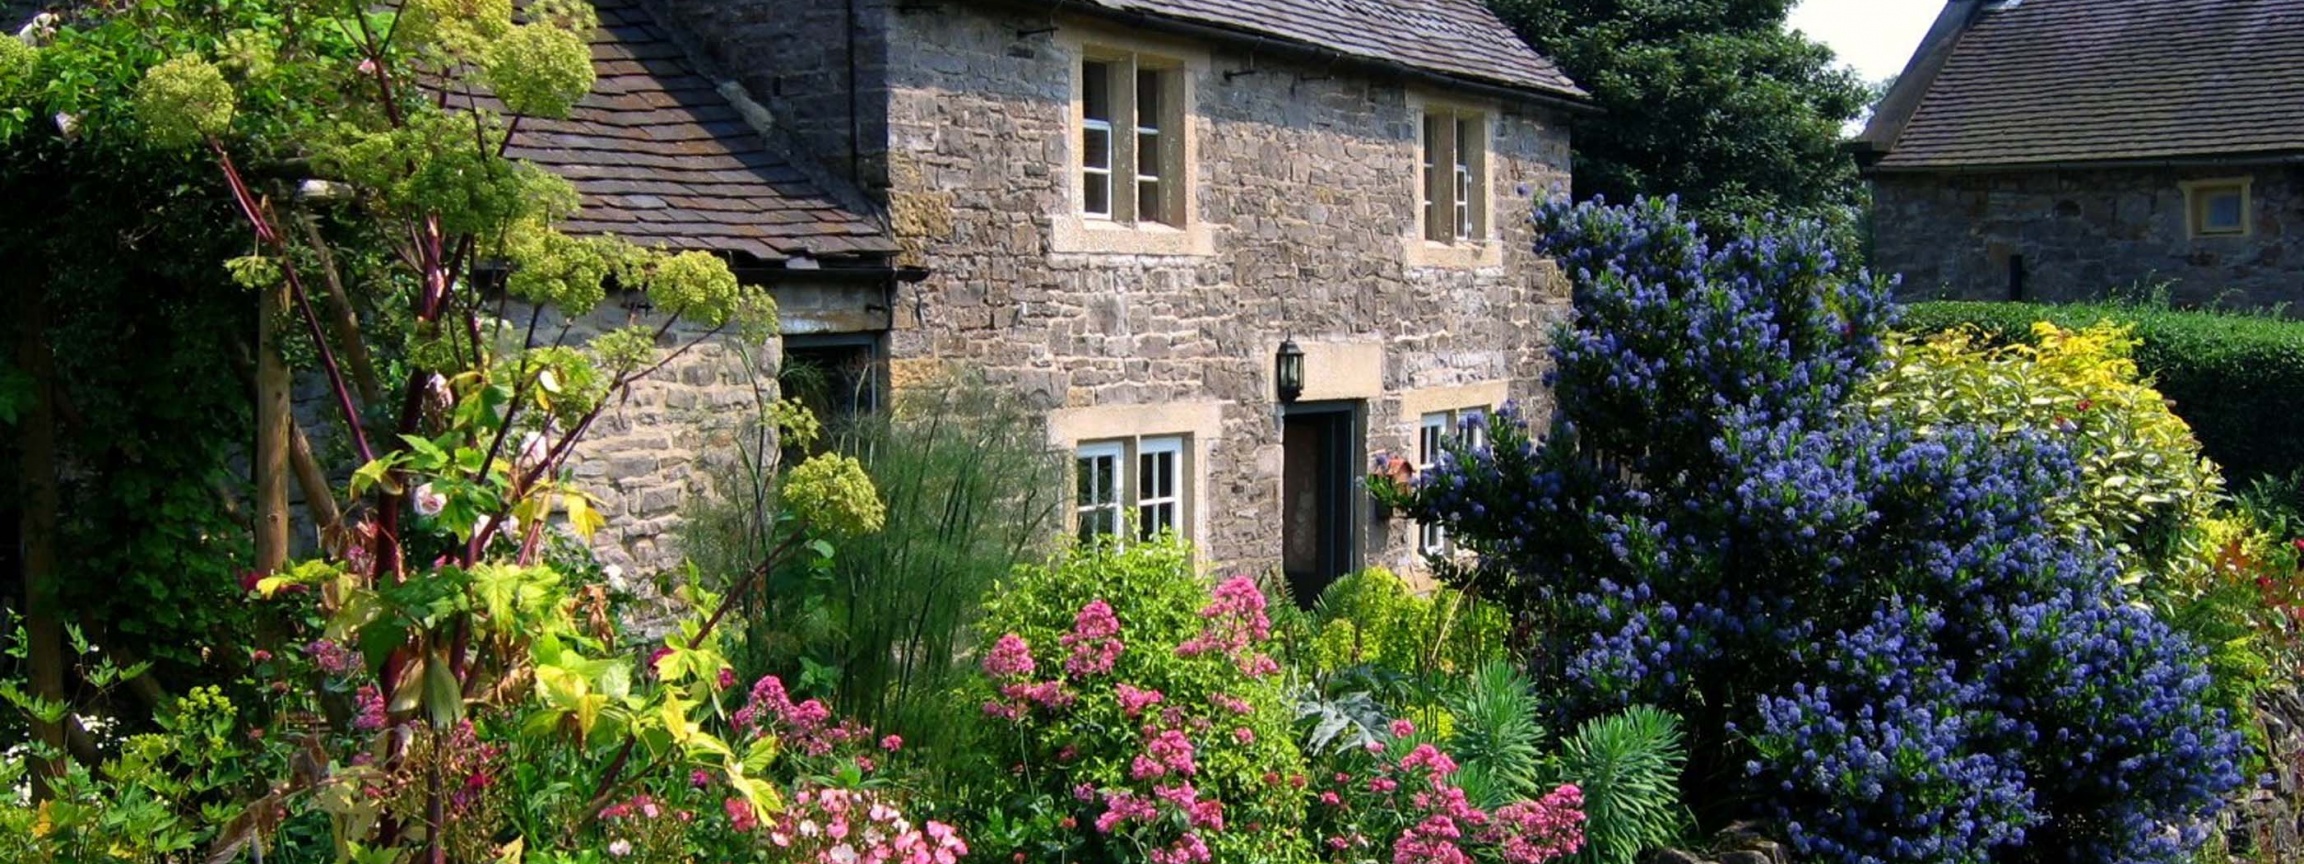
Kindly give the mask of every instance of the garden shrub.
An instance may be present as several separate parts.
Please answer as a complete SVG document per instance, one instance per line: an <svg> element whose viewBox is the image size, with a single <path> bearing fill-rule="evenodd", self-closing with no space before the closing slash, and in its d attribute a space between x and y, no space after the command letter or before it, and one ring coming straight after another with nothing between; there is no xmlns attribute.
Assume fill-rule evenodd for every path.
<svg viewBox="0 0 2304 864"><path fill-rule="evenodd" d="M1185 545L1169 540L1117 548L1104 543L1070 550L1049 566L1025 566L986 595L979 662L985 674L954 709L978 717L977 760L991 770L966 780L967 803L986 824L970 840L992 859L1185 862L1214 861L1310 861L1312 849L1303 832L1305 763L1294 743L1291 709L1272 650L1263 594L1244 576L1210 589Z"/></svg>
<svg viewBox="0 0 2304 864"><path fill-rule="evenodd" d="M1558 782L1573 783L1582 791L1586 820L1586 860L1608 864L1631 864L1640 852L1665 846L1677 840L1685 823L1686 809L1679 801L1678 784L1686 760L1678 717L1648 706L1634 706L1620 713L1589 719L1561 743L1547 773Z"/></svg>
<svg viewBox="0 0 2304 864"><path fill-rule="evenodd" d="M1456 761L1408 720L1394 720L1381 738L1334 754L1318 763L1309 826L1317 838L1325 861L1358 863L1386 859L1396 862L1500 862L1504 864L1539 864L1566 858L1584 847L1585 818L1581 791L1574 785L1559 785L1533 799L1521 798L1488 809L1475 802L1460 784L1462 774Z"/></svg>
<svg viewBox="0 0 2304 864"><path fill-rule="evenodd" d="M1422 594L1412 591L1403 579L1382 568L1371 568L1340 578L1323 591L1313 610L1317 633L1312 659L1317 670L1328 673L1362 664L1404 674L1429 673L1446 676L1466 673L1502 656L1508 625L1501 609L1446 586Z"/></svg>
<svg viewBox="0 0 2304 864"><path fill-rule="evenodd" d="M773 455L781 448L791 458L822 448L858 459L888 504L883 530L846 539L835 557L777 570L744 603L745 644L735 659L746 674L779 674L804 691L824 693L842 713L906 737L914 748L945 753L954 743L944 700L969 670L959 656L989 587L1020 564L1040 561L1057 522L1062 465L1048 453L1042 421L1014 396L963 374L900 394L889 412L826 426L788 399L766 404L757 425L786 427L784 435L740 442L739 457L712 468L717 494L693 499L684 507L683 549L711 582L731 585L759 564L777 544L775 502L780 479Z"/></svg>
<svg viewBox="0 0 2304 864"><path fill-rule="evenodd" d="M2200 842L2221 794L2235 785L2239 736L2209 703L2199 649L2128 596L2117 556L2090 536L2058 530L2049 503L2078 495L2079 467L2062 443L2034 432L1951 424L1923 432L1866 412L1859 395L1880 364L1890 315L1885 284L1845 273L1811 228L1767 225L1715 246L1685 224L1672 204L1550 206L1539 212L1543 246L1575 278L1577 318L1555 337L1557 413L1541 437L1504 412L1491 424L1491 446L1423 476L1407 505L1416 518L1440 521L1481 554L1540 637L1537 683L1560 696L1556 726L1648 703L1686 718L1692 777L1743 779L1694 803L1715 821L1753 810L1773 817L1802 855L1818 861L2177 861Z"/></svg>
<svg viewBox="0 0 2304 864"><path fill-rule="evenodd" d="M2304 467L2304 438L2291 434L2292 418L2304 414L2304 323L2263 314L2222 311L2182 310L2137 303L2100 303L2063 305L1985 302L1927 302L1907 306L1902 325L1913 332L1926 333L1961 326L1973 326L1992 341L2009 344L2032 341L2034 323L2044 321L2075 329L2107 320L2134 328L2134 360L2143 376L2174 403L2174 411L2188 422L2206 454L2222 467L2228 480L2241 489L2259 478L2283 476Z"/></svg>

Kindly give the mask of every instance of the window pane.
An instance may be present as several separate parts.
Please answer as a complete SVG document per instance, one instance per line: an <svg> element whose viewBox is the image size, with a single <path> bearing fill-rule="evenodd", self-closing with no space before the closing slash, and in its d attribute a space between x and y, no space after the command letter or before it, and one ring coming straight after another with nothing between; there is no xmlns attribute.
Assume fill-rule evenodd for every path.
<svg viewBox="0 0 2304 864"><path fill-rule="evenodd" d="M1112 118L1110 82L1112 69L1112 63L1098 61L1086 61L1083 65L1082 90L1083 118L1109 122Z"/></svg>
<svg viewBox="0 0 2304 864"><path fill-rule="evenodd" d="M1140 221L1153 222L1170 222L1161 206L1160 183L1156 180L1140 180L1138 184L1138 213Z"/></svg>
<svg viewBox="0 0 2304 864"><path fill-rule="evenodd" d="M1162 118L1161 80L1163 73L1155 70L1140 70L1137 77L1137 90L1136 123L1140 129L1157 130L1163 125Z"/></svg>
<svg viewBox="0 0 2304 864"><path fill-rule="evenodd" d="M2204 228L2213 231L2239 231L2243 226L2242 193L2231 190L2221 190L2208 193L2205 207Z"/></svg>
<svg viewBox="0 0 2304 864"><path fill-rule="evenodd" d="M1436 240L1445 239L1438 215L1435 211L1436 203L1444 199L1446 154L1440 152L1445 145L1444 124L1448 122L1446 116L1427 114L1424 118L1422 135L1423 173L1421 186L1422 208L1421 212L1426 238Z"/></svg>
<svg viewBox="0 0 2304 864"><path fill-rule="evenodd" d="M1109 170L1111 166L1112 152L1112 134L1110 128L1092 124L1083 129L1083 166L1088 169Z"/></svg>
<svg viewBox="0 0 2304 864"><path fill-rule="evenodd" d="M1109 217L1111 213L1110 175L1106 173L1086 172L1083 179L1084 194L1083 209L1089 215Z"/></svg>
<svg viewBox="0 0 2304 864"><path fill-rule="evenodd" d="M1156 131L1146 132L1140 130L1137 139L1137 173L1140 178L1156 179L1161 176L1160 144L1160 134Z"/></svg>

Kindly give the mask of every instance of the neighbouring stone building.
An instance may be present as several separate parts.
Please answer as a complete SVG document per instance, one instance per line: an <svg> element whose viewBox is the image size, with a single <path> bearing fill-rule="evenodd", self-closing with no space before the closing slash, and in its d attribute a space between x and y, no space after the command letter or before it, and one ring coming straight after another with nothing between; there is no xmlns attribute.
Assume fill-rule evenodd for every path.
<svg viewBox="0 0 2304 864"><path fill-rule="evenodd" d="M2260 306L2304 301L2304 0L1952 0L1855 145L1874 192L1874 268L1902 274L1907 296L2058 301L2094 298L2165 285L2176 303Z"/></svg>

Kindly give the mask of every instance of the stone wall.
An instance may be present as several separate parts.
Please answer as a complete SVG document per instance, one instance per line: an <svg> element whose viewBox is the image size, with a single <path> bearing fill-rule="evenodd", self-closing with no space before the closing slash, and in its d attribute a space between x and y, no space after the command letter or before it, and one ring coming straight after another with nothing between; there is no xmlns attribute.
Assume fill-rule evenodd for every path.
<svg viewBox="0 0 2304 864"><path fill-rule="evenodd" d="M1538 386L1549 327L1568 309L1565 286L1534 256L1526 223L1533 201L1567 193L1569 155L1564 119L1541 109L1499 105L1492 134L1493 224L1502 227L1488 266L1411 266L1417 217L1416 116L1405 86L1328 64L1300 65L1211 43L1162 46L1206 61L1189 68L1197 154L1189 174L1198 201L1192 219L1210 233L1206 254L1061 253L1057 224L1072 213L1069 177L1071 90L1081 40L1157 40L1149 34L1101 31L1090 21L1021 14L943 6L940 11L890 13L890 208L908 255L934 274L899 295L889 349L898 366L929 359L974 365L1023 390L1048 409L1215 404L1221 417L1198 498L1205 553L1217 567L1263 571L1278 562L1281 444L1270 370L1277 343L1291 335L1313 354L1311 389L1366 401L1369 451L1412 452L1417 418L1399 410L1406 391L1498 381L1540 413L1546 398ZM1366 557L1372 564L1407 565L1411 525L1370 516ZM1374 356L1365 381L1323 380L1344 372L1321 357Z"/></svg>
<svg viewBox="0 0 2304 864"><path fill-rule="evenodd" d="M699 326L678 325L658 343L668 351L694 342L694 347L651 375L633 384L624 396L605 407L567 465L580 488L598 497L607 526L594 538L594 551L603 566L613 566L619 586L650 596L645 578L681 564L678 536L680 510L694 496L709 491L710 468L736 458L740 444L754 452L774 452L774 439L758 440L757 407L777 396L775 373L781 359L781 340L773 337L758 345L740 345L732 335L706 335ZM340 433L340 418L321 378L311 374L299 380L295 403L297 419L313 435L323 466L345 468L336 479L340 488L356 460ZM613 296L591 314L568 323L558 312L548 311L539 320L539 341L553 338L568 324L565 344L582 345L599 333L635 322L661 324L661 318L628 309ZM315 527L306 522L295 526L295 540L308 552L317 544ZM292 483L293 512L303 514L301 492ZM506 315L525 326L527 310L515 307Z"/></svg>
<svg viewBox="0 0 2304 864"><path fill-rule="evenodd" d="M1874 176L1875 269L1904 275L1902 294L1910 298L2011 299L2010 256L2022 255L2024 300L2063 301L2097 298L2165 282L2175 303L2256 306L2304 302L2304 173L2295 168L2156 169L1978 174L1886 174ZM2253 176L2252 232L2245 237L2189 237L2183 180Z"/></svg>

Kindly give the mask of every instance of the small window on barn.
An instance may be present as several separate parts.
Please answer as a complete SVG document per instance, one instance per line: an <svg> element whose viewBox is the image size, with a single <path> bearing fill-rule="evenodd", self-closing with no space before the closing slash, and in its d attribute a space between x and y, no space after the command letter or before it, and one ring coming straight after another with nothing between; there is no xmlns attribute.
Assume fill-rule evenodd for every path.
<svg viewBox="0 0 2304 864"><path fill-rule="evenodd" d="M2184 183L2188 229L2192 237L2243 236L2251 232L2249 215L2252 208L2251 181L2246 178L2192 181Z"/></svg>

